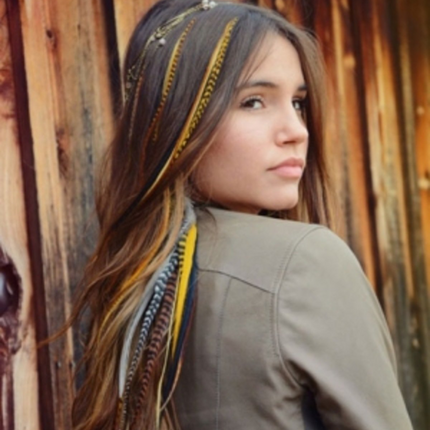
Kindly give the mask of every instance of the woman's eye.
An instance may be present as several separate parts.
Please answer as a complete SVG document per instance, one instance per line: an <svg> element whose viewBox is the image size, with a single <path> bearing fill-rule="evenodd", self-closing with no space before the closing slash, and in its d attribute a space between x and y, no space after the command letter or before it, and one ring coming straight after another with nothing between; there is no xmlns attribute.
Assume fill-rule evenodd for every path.
<svg viewBox="0 0 430 430"><path fill-rule="evenodd" d="M251 110L255 109L259 109L263 107L263 103L261 98L260 97L252 96L254 97L250 97L241 102L241 107L247 109Z"/></svg>
<svg viewBox="0 0 430 430"><path fill-rule="evenodd" d="M294 99L293 102L293 106L296 111L303 115L305 112L306 103L306 99L304 98L300 98L302 99Z"/></svg>

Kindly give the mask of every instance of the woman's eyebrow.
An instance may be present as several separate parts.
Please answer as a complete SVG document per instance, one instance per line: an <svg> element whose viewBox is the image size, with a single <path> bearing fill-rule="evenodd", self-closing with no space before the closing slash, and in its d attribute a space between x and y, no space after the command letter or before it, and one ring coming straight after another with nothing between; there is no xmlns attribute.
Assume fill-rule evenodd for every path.
<svg viewBox="0 0 430 430"><path fill-rule="evenodd" d="M248 81L244 82L237 87L236 90L237 93L245 89L252 88L262 87L267 88L277 88L280 86L279 85L275 83L270 81L260 80L257 80L253 81ZM307 92L308 88L306 84L304 83L298 86L296 90L298 92Z"/></svg>
<svg viewBox="0 0 430 430"><path fill-rule="evenodd" d="M256 81L246 81L241 84L236 88L236 92L239 92L245 89L252 88L260 87L271 88L276 88L279 86L278 85L270 81L258 80L254 80Z"/></svg>

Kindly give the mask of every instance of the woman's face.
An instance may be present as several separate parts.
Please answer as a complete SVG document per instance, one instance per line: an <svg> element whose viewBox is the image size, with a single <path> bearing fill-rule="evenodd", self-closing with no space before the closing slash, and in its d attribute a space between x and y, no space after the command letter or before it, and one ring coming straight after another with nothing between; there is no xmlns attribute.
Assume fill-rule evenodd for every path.
<svg viewBox="0 0 430 430"><path fill-rule="evenodd" d="M308 145L308 133L304 120L304 103L307 93L299 57L293 45L283 37L274 34L267 37L256 54L252 71L245 80L241 80L236 90L232 105L218 129L213 143L199 164L195 173L194 182L200 194L207 199L229 209L242 212L257 213L263 209L270 210L280 210L293 208L298 203L298 187L304 170Z"/></svg>

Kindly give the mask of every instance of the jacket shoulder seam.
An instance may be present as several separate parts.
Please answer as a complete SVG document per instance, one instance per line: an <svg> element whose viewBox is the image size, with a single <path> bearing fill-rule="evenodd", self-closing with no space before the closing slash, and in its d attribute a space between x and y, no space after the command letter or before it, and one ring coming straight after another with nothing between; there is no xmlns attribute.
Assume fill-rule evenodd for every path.
<svg viewBox="0 0 430 430"><path fill-rule="evenodd" d="M276 294L274 292L262 287L258 284L252 283L238 276L233 275L225 271L218 270L214 269L205 269L199 268L199 272L213 273L219 275L220 275L239 281L252 287L265 292L272 295Z"/></svg>
<svg viewBox="0 0 430 430"><path fill-rule="evenodd" d="M272 344L274 349L274 353L279 359L281 367L299 386L303 386L295 372L284 362L280 346L279 323L279 292L286 273L297 248L308 236L318 230L326 230L327 228L321 225L315 225L315 226L298 237L292 247L286 252L285 259L279 268L276 282L277 284L271 306L271 320L273 323L271 325L273 333L272 338Z"/></svg>

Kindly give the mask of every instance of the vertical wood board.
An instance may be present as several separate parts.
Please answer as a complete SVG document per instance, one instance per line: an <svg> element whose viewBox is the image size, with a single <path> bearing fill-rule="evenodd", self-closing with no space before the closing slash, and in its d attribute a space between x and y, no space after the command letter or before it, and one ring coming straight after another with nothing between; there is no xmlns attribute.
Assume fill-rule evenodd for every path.
<svg viewBox="0 0 430 430"><path fill-rule="evenodd" d="M30 119L34 145L33 149L37 183L47 319L50 335L56 332L64 323L70 312L71 292L83 273L83 265L92 249L96 232L94 225L90 221L94 216L93 209L95 165L99 162L104 148L111 137L113 110L109 78L109 65L103 9L100 3L83 1L66 3L58 1L33 0L20 3L27 78ZM70 410L74 390L73 385L74 356L71 333L50 346L52 389L54 393L54 428L70 429Z"/></svg>
<svg viewBox="0 0 430 430"><path fill-rule="evenodd" d="M33 286L31 277L23 186L17 118L17 112L10 45L9 26L5 0L0 0L0 138L1 145L0 160L0 170L2 177L0 184L0 251L13 272L6 273L7 266L0 267L0 281L2 292L2 309L0 315L0 396L1 400L0 413L0 427L5 430L20 429L39 429L37 361L33 303L32 304Z"/></svg>

